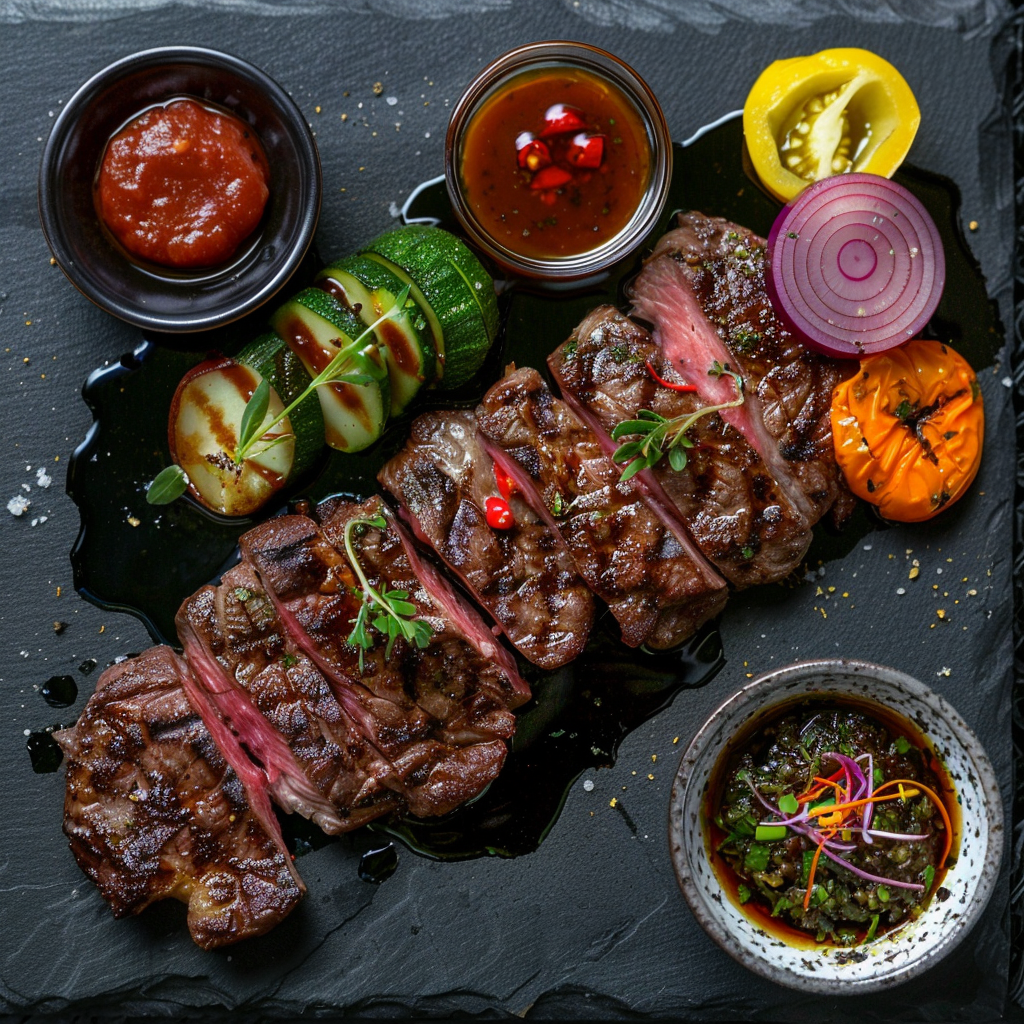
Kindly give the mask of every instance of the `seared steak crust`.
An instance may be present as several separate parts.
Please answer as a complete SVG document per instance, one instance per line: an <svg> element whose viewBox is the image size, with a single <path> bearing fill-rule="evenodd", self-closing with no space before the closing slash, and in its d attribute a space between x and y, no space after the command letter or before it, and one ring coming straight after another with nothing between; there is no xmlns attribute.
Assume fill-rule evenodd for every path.
<svg viewBox="0 0 1024 1024"><path fill-rule="evenodd" d="M739 587L781 580L797 567L811 540L810 524L774 481L764 462L739 431L725 423L716 413L699 418L686 434L696 445L687 451L687 466L680 472L672 470L666 459L634 478L641 489L651 488L675 508L704 554L729 581ZM547 361L564 396L594 430L609 435L618 423L636 418L639 409L652 410L668 419L689 416L704 405L695 394L677 392L656 382L646 364L665 380L682 380L646 330L609 305L594 309Z"/></svg>
<svg viewBox="0 0 1024 1024"><path fill-rule="evenodd" d="M825 514L840 493L841 480L833 449L829 414L832 390L855 369L854 365L813 353L784 329L775 316L764 285L766 242L752 231L723 219L692 212L679 216L677 227L658 240L652 260L665 255L678 262L704 313L728 349L750 392L756 396L764 424L809 504L813 522Z"/></svg>
<svg viewBox="0 0 1024 1024"><path fill-rule="evenodd" d="M188 904L188 926L195 942L207 950L268 931L292 910L305 889L293 869L265 795L246 787L226 760L182 688L189 667L167 647L157 647L107 669L76 725L55 735L68 759L64 828L79 866L95 882L117 917L139 912L153 902L172 896ZM263 805L259 816L253 805Z"/></svg>
<svg viewBox="0 0 1024 1024"><path fill-rule="evenodd" d="M508 498L515 522L509 529L492 529L486 522L486 500L498 496L493 462L481 446L475 416L469 411L439 411L422 414L412 424L406 446L381 469L378 481L395 496L417 537L429 544L467 586L513 644L529 660L543 669L555 670L578 656L588 639L594 613L592 596L579 576L561 538L534 513L520 495L514 493Z"/></svg>
<svg viewBox="0 0 1024 1024"><path fill-rule="evenodd" d="M626 644L667 648L683 640L722 609L726 593L722 580L686 550L687 539L681 537L646 504L632 482L620 482L621 471L604 452L598 438L562 401L554 397L535 369L524 368L511 372L488 391L476 413L489 450L516 479L523 493L533 498L535 511L560 531L583 579L616 615Z"/></svg>

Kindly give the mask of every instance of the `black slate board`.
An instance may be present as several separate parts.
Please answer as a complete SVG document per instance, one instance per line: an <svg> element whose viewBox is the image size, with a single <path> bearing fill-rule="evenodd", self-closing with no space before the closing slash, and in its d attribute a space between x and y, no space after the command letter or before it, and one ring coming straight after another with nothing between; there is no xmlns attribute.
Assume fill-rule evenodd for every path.
<svg viewBox="0 0 1024 1024"><path fill-rule="evenodd" d="M178 907L160 906L135 920L116 922L74 864L59 830L63 775L32 773L24 734L76 716L94 682L79 666L107 663L150 642L137 620L97 609L73 595L67 554L79 526L74 506L60 492L67 458L91 422L77 392L87 371L134 348L138 336L89 306L50 265L35 213L35 173L52 112L95 70L130 51L173 42L220 46L261 65L290 89L318 132L327 186L317 246L325 253L347 250L392 223L391 206L440 168L447 109L482 63L517 42L546 37L580 38L612 49L637 67L661 98L675 138L741 104L752 80L768 60L839 44L868 46L899 64L918 95L925 119L911 157L916 165L954 178L963 190L963 219L980 223L969 237L1005 323L1011 323L1012 179L1009 121L1001 105L1009 47L997 36L1007 14L999 4L766 3L669 4L661 2L460 2L319 5L219 4L130 13L135 0L110 0L85 7L44 0L32 5L0 2L0 65L6 72L0 115L0 313L6 380L0 498L24 493L33 506L17 520L0 508L3 643L1 763L7 780L2 799L0 1012L215 1018L231 1007L269 1018L364 1016L684 1017L695 1020L992 1020L1004 1015L1008 965L1008 868L982 924L945 966L883 998L825 1002L789 993L749 974L714 947L694 922L675 887L664 840L668 791L680 749L710 711L753 673L803 657L840 654L886 662L920 677L949 697L983 739L1010 798L1012 415L1007 366L999 363L980 374L988 413L987 456L973 493L936 523L874 532L795 589L763 588L732 600L721 625L728 664L708 687L686 693L627 739L613 768L590 772L592 792L577 782L556 827L537 853L515 859L433 863L403 852L395 875L378 888L357 879L359 853L380 841L360 833L301 859L311 898L274 934L224 953L204 954L190 945ZM66 712L49 706L37 688L59 674L77 679L80 697ZM921 580L906 581L911 558L921 560ZM48 490L35 483L41 465L54 479Z"/></svg>

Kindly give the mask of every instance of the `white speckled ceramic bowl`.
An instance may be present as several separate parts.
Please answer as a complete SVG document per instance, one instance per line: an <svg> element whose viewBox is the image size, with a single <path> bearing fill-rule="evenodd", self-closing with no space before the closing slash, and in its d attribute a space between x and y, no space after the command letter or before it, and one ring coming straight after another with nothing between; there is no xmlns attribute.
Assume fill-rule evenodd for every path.
<svg viewBox="0 0 1024 1024"><path fill-rule="evenodd" d="M671 853L680 886L695 916L712 938L741 964L775 982L792 988L831 995L858 994L892 987L931 968L966 936L985 908L998 876L1004 842L1002 803L993 768L979 741L954 708L922 683L893 669L858 661L824 660L798 663L759 677L730 698L711 716L686 749L673 787L669 827ZM720 757L728 757L731 740L753 716L805 694L841 696L888 708L917 724L943 762L957 790L962 812L958 857L941 882L951 895L943 901L933 897L922 917L857 947L791 945L763 930L731 900L713 869L705 843L704 810L709 783Z"/></svg>

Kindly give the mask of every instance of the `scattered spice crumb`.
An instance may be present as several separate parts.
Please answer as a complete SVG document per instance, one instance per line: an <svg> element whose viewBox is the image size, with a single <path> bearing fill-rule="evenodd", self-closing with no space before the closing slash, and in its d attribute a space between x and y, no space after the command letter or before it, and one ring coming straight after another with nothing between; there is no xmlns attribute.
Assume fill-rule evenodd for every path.
<svg viewBox="0 0 1024 1024"><path fill-rule="evenodd" d="M936 613L940 620L944 620L946 617L946 611L943 609L938 609Z"/></svg>
<svg viewBox="0 0 1024 1024"><path fill-rule="evenodd" d="M342 122L346 122L348 119L348 114L346 113L342 113L340 117L340 118Z"/></svg>
<svg viewBox="0 0 1024 1024"><path fill-rule="evenodd" d="M936 675L942 677L949 677L951 674L951 669L944 666L940 671L936 672Z"/></svg>
<svg viewBox="0 0 1024 1024"><path fill-rule="evenodd" d="M382 82L378 81L373 84L372 89L373 93L378 96L383 94L384 88Z"/></svg>
<svg viewBox="0 0 1024 1024"><path fill-rule="evenodd" d="M320 114L321 112L321 107L322 106L318 105L313 109L315 109L315 113Z"/></svg>
<svg viewBox="0 0 1024 1024"><path fill-rule="evenodd" d="M55 620L53 623L53 630L55 634L60 635L65 631L68 625L66 622Z"/></svg>
<svg viewBox="0 0 1024 1024"><path fill-rule="evenodd" d="M105 625L101 625L99 629L99 634L103 634L105 631Z"/></svg>
<svg viewBox="0 0 1024 1024"><path fill-rule="evenodd" d="M654 779L654 775L649 773L647 777L649 780L653 781Z"/></svg>
<svg viewBox="0 0 1024 1024"><path fill-rule="evenodd" d="M652 754L651 757L652 763L657 761L657 754Z"/></svg>
<svg viewBox="0 0 1024 1024"><path fill-rule="evenodd" d="M62 593L62 587L58 585L56 588L56 597L61 597Z"/></svg>
<svg viewBox="0 0 1024 1024"><path fill-rule="evenodd" d="M616 797L612 797L609 803L609 806L613 808L617 806L617 802L618 802Z"/></svg>
<svg viewBox="0 0 1024 1024"><path fill-rule="evenodd" d="M909 572L908 577L911 580L918 578L920 572L919 568L915 565Z"/></svg>
<svg viewBox="0 0 1024 1024"><path fill-rule="evenodd" d="M970 231L974 232L978 230L980 224L975 220L970 221L968 226Z"/></svg>
<svg viewBox="0 0 1024 1024"><path fill-rule="evenodd" d="M674 745L678 744L680 736L676 736L673 740L673 745Z"/></svg>
<svg viewBox="0 0 1024 1024"><path fill-rule="evenodd" d="M137 527L141 524L141 520L135 516L129 515L127 518L127 522L133 527Z"/></svg>

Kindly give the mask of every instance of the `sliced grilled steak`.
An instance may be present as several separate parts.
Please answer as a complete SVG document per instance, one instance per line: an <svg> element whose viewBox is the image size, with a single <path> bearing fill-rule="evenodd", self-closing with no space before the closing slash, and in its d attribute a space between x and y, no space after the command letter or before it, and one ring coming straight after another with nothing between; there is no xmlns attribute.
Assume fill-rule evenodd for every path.
<svg viewBox="0 0 1024 1024"><path fill-rule="evenodd" d="M330 541L344 545L345 525L351 520L384 514L384 504L376 497L361 505L338 503L320 529L310 518L296 516L275 518L249 532L242 540L243 555L253 563L273 604L288 644L307 656L330 681L341 707L393 771L381 782L399 793L413 815L442 815L481 791L500 771L515 724L510 708L529 693L518 674L515 679L476 648L443 605L455 596L450 590L439 600L435 591L429 594L412 569L396 530L358 527L348 540L369 583L379 590L406 590L419 618L431 624L432 638L423 650L399 638L387 657L386 638L373 630L374 647L361 653L347 641L361 601L352 590L356 581L350 563ZM495 642L474 612L462 607L459 612L487 638L488 650L495 651Z"/></svg>
<svg viewBox="0 0 1024 1024"><path fill-rule="evenodd" d="M853 368L848 364L812 353L784 330L775 317L764 286L765 241L748 230L723 219L692 212L679 217L677 227L662 237L633 287L633 311L655 326L655 340L688 381L699 386L703 401L714 404L729 398L732 388L729 378L711 379L706 374L715 359L738 370L744 378L747 401L738 409L723 411L723 419L740 430L765 461L774 477L813 524L821 518L840 494L841 484L833 449L829 414L832 390Z"/></svg>
<svg viewBox="0 0 1024 1024"><path fill-rule="evenodd" d="M583 579L609 606L619 623L624 641L633 647L644 643L661 650L682 641L720 610L725 600L724 582L708 566L676 522L663 520L642 498L635 484L620 482L621 471L604 452L597 436L560 400L554 397L536 370L525 368L509 373L488 391L476 413L489 453L509 472L542 518L561 533Z"/></svg>
<svg viewBox="0 0 1024 1024"><path fill-rule="evenodd" d="M400 807L402 798L385 783L394 773L343 707L329 683L308 657L288 639L258 576L245 561L228 572L218 587L206 586L181 605L177 618L178 633L201 690L266 770L273 799L283 809L309 818L330 834L350 830ZM354 698L350 702L360 716L366 713L362 702ZM378 710L390 716L392 707L385 701Z"/></svg>
<svg viewBox="0 0 1024 1024"><path fill-rule="evenodd" d="M499 497L492 458L483 449L472 411L438 411L423 414L413 421L406 446L382 468L377 480L397 498L417 537L430 545L494 619L511 642L529 661L547 670L559 668L580 654L589 636L594 614L592 599L558 533L550 529L516 492L508 498L515 522L509 529L493 529L486 522L486 500Z"/></svg>
<svg viewBox="0 0 1024 1024"><path fill-rule="evenodd" d="M77 861L119 917L138 912L157 900L173 897L188 904L188 926L195 942L207 950L269 931L291 911L306 889L293 868L266 793L265 782L238 745L222 735L216 743L182 688L190 668L168 648L156 647L106 670L76 725L54 735L68 758L64 829Z"/></svg>
<svg viewBox="0 0 1024 1024"><path fill-rule="evenodd" d="M700 417L686 433L696 446L687 452L687 465L680 473L671 469L667 459L633 477L640 488L675 508L705 555L728 580L739 587L780 580L797 567L813 537L807 520L776 484L762 459L737 430L725 423L718 414ZM607 437L619 422L635 419L639 410L650 409L670 420L695 413L704 405L696 395L676 391L659 384L648 370L648 363L661 378L681 380L648 332L609 305L594 309L547 361L565 399L598 434Z"/></svg>

